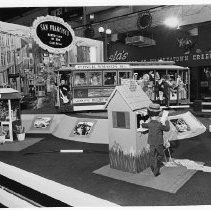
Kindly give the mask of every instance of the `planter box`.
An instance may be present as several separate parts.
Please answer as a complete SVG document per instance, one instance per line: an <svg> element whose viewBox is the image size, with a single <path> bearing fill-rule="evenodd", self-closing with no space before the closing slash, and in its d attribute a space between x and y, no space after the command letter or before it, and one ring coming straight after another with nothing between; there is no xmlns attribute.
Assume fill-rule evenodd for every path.
<svg viewBox="0 0 211 210"><path fill-rule="evenodd" d="M18 141L22 141L25 140L25 133L20 133L22 134L17 134Z"/></svg>
<svg viewBox="0 0 211 210"><path fill-rule="evenodd" d="M5 142L5 137L7 136L3 135L5 136L0 136L0 144L6 143Z"/></svg>

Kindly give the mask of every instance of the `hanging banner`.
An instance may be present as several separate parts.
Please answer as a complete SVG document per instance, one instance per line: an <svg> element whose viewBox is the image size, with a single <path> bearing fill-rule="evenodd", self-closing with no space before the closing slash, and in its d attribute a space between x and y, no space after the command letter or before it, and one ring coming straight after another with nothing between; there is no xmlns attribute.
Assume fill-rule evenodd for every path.
<svg viewBox="0 0 211 210"><path fill-rule="evenodd" d="M65 53L65 52L70 50L74 44L75 40L75 35L73 30L69 24L67 23L61 18L56 17L47 15L47 16L38 17L33 23L32 30L32 35L36 43L42 48L50 53L59 54Z"/></svg>

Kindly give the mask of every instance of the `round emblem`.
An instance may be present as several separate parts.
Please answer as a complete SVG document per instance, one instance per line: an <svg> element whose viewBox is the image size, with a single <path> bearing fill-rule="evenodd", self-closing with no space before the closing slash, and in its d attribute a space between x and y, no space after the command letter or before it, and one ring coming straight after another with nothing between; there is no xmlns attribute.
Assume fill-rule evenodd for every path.
<svg viewBox="0 0 211 210"><path fill-rule="evenodd" d="M152 17L150 13L147 11L145 12L140 13L137 21L137 25L138 29L142 30L147 28L151 26L152 21Z"/></svg>
<svg viewBox="0 0 211 210"><path fill-rule="evenodd" d="M35 41L39 46L45 50L46 50L51 53L60 54L64 53L69 50L74 46L75 36L74 32L70 25L63 20L63 19L56 17L47 15L47 16L38 17L33 23L32 31L32 35Z"/></svg>

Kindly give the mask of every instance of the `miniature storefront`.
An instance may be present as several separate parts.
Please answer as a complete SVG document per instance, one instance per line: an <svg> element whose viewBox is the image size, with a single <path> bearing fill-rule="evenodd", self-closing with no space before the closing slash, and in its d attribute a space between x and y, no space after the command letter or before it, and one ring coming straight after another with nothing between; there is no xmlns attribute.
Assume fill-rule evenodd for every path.
<svg viewBox="0 0 211 210"><path fill-rule="evenodd" d="M1 126L4 131L6 134L5 140L8 141L13 141L14 139L14 130L16 126L20 126L21 125L20 110L20 101L21 97L20 93L16 90L11 88L1 88L0 91L0 120Z"/></svg>
<svg viewBox="0 0 211 210"><path fill-rule="evenodd" d="M139 126L138 125L139 121L137 113L139 111L147 111L147 108L151 102L151 101L146 94L142 89L134 80L130 80L129 83L121 86L117 86L109 98L105 106L108 111L108 119L109 147L109 151L110 167L113 168L124 171L134 173L140 172L149 166L149 155L145 148L147 144L147 135L142 135L142 133L138 131Z"/></svg>

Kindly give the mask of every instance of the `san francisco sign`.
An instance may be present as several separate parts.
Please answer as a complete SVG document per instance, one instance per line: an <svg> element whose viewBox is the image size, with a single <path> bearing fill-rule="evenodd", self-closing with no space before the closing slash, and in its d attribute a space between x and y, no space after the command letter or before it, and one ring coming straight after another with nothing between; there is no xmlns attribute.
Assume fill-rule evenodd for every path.
<svg viewBox="0 0 211 210"><path fill-rule="evenodd" d="M51 53L60 54L64 53L69 50L71 49L74 44L75 40L75 36L74 32L69 24L65 22L62 18L47 15L47 16L38 17L33 23L32 30L32 35L35 41L39 46L45 50L46 50Z"/></svg>

